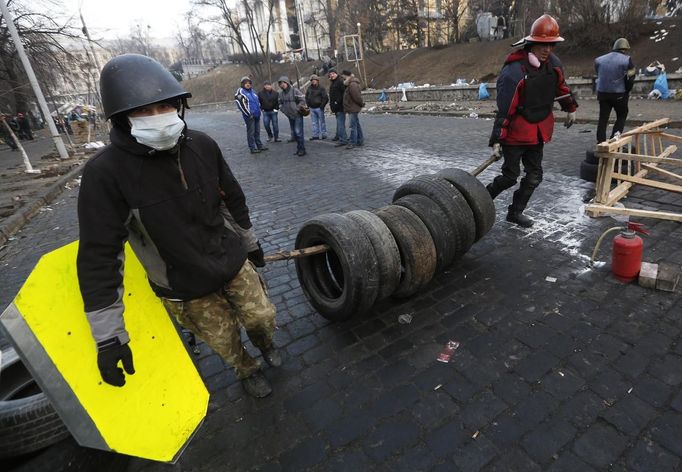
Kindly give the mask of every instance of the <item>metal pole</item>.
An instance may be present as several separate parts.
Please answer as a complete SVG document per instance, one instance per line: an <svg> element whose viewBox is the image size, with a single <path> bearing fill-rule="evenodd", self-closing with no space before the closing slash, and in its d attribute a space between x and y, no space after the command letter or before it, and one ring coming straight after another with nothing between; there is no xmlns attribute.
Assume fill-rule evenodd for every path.
<svg viewBox="0 0 682 472"><path fill-rule="evenodd" d="M34 169L31 164L27 154L25 150L17 136L16 136L4 117L0 116L0 119L5 127L9 137L9 139L12 139L22 155L23 160L25 167L25 173L38 173L42 172L38 169Z"/></svg>
<svg viewBox="0 0 682 472"><path fill-rule="evenodd" d="M361 23L357 22L358 39L360 54L360 59L362 62L362 74L364 77L363 79L364 83L364 87L368 87L364 57L364 47L362 42L361 27Z"/></svg>
<svg viewBox="0 0 682 472"><path fill-rule="evenodd" d="M0 11L5 19L6 24L15 45L17 51L34 92L42 113L44 116L56 147L61 159L68 159L69 157L67 150L58 132L54 123L51 119L51 115L29 60L24 49L5 0L0 0Z"/></svg>

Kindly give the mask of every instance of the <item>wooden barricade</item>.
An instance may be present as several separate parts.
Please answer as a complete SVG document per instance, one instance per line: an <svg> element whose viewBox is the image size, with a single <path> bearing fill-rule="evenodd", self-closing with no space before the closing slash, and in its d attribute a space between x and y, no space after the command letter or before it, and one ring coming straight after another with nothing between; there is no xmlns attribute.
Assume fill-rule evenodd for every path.
<svg viewBox="0 0 682 472"><path fill-rule="evenodd" d="M669 142L682 143L682 136L674 135L663 129L671 120L666 117L636 128L616 138L611 139L597 145L595 155L599 160L599 165L593 202L586 207L587 214L594 217L610 214L621 214L640 217L682 221L682 213L676 213L653 210L646 210L617 207L613 206L627 195L633 186L640 185L675 193L682 194L682 175L673 171L682 167L682 159L673 157L678 148L675 144L665 145ZM678 183L664 182L651 178L655 176L662 177Z"/></svg>

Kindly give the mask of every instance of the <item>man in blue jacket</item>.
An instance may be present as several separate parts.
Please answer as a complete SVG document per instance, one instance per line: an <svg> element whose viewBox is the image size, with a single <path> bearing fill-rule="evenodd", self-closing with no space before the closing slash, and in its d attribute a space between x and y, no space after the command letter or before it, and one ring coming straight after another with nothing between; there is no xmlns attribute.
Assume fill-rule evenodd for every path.
<svg viewBox="0 0 682 472"><path fill-rule="evenodd" d="M258 96L252 89L252 80L248 77L241 78L241 86L235 94L235 100L244 120L246 127L248 145L252 154L267 150L260 140L260 130L261 108Z"/></svg>
<svg viewBox="0 0 682 472"><path fill-rule="evenodd" d="M618 133L623 132L628 113L628 107L629 93L633 86L636 70L631 58L626 52L631 48L626 38L619 38L614 43L611 52L595 59L595 70L597 74L597 96L600 107L596 138L598 143L606 141L606 131L612 108L616 113L616 120L613 126L611 137Z"/></svg>

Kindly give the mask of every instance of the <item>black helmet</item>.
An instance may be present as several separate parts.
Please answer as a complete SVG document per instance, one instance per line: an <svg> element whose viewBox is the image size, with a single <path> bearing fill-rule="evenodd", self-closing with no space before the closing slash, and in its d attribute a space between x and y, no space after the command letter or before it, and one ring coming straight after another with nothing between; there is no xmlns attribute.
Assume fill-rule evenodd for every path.
<svg viewBox="0 0 682 472"><path fill-rule="evenodd" d="M100 75L100 89L104 113L107 119L119 113L129 111L142 106L174 98L183 99L191 97L191 93L186 91L166 68L152 58L137 54L125 54L112 58L103 68Z"/></svg>

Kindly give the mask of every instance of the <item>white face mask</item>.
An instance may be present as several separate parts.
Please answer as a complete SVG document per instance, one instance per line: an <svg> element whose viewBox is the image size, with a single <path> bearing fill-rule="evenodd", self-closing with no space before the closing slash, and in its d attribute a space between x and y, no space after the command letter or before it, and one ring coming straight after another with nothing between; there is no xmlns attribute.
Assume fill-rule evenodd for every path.
<svg viewBox="0 0 682 472"><path fill-rule="evenodd" d="M172 112L142 117L128 117L131 125L131 134L136 140L139 143L160 151L171 149L176 145L184 128L185 124L175 111Z"/></svg>

